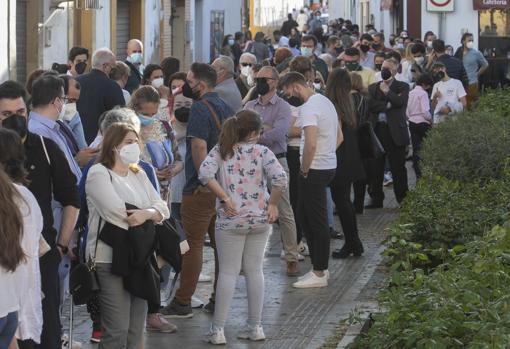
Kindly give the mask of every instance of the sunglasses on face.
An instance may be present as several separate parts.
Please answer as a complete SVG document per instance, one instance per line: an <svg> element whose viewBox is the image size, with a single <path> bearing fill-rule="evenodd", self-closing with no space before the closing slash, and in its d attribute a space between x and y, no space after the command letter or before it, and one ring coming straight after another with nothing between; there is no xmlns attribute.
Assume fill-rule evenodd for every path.
<svg viewBox="0 0 510 349"><path fill-rule="evenodd" d="M251 63L241 63L239 64L243 67L247 67L246 66L252 67L254 65Z"/></svg>
<svg viewBox="0 0 510 349"><path fill-rule="evenodd" d="M258 82L267 82L269 80L275 80L274 78L262 77L258 78L256 78L255 81Z"/></svg>

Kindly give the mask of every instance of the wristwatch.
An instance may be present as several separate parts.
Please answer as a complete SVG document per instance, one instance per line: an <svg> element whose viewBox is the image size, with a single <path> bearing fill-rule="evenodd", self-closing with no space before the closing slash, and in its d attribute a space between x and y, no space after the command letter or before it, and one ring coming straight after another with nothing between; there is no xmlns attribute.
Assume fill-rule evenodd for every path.
<svg viewBox="0 0 510 349"><path fill-rule="evenodd" d="M58 243L55 245L60 248L63 254L67 254L69 249L68 248L68 247Z"/></svg>

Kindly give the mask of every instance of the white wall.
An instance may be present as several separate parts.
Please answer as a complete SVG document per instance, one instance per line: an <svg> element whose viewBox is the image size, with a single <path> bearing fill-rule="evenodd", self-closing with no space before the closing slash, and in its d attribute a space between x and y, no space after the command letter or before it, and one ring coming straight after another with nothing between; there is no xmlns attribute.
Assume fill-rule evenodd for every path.
<svg viewBox="0 0 510 349"><path fill-rule="evenodd" d="M68 43L68 9L57 9L51 12L45 12L49 15L45 18L42 37L44 41L42 45L43 49L42 66L45 69L49 69L53 63L67 64L67 54L69 50ZM67 3L61 3L60 7L66 7Z"/></svg>
<svg viewBox="0 0 510 349"><path fill-rule="evenodd" d="M163 13L161 9L161 4L160 0L145 0L145 6L144 49L144 60L145 64L153 63L160 64L160 19L162 19Z"/></svg>
<svg viewBox="0 0 510 349"><path fill-rule="evenodd" d="M95 39L94 46L91 51L94 51L99 48L106 47L111 48L110 33L110 0L100 0L100 4L101 8L99 10L95 10Z"/></svg>
<svg viewBox="0 0 510 349"><path fill-rule="evenodd" d="M0 1L0 82L2 82L9 79L9 42L8 38L9 34L9 28L8 30L9 22L8 1Z"/></svg>
<svg viewBox="0 0 510 349"><path fill-rule="evenodd" d="M224 31L225 35L230 34L234 35L238 31L242 30L241 16L242 0L204 0L196 2L196 13L194 17L194 26L195 30L194 35L197 39L195 42L195 60L198 62L202 62L209 63L210 57L210 14L212 10L225 10ZM196 21L201 17L201 22ZM199 10L202 14L198 14Z"/></svg>
<svg viewBox="0 0 510 349"><path fill-rule="evenodd" d="M473 9L473 2L471 1L459 0L455 2L455 11L451 13L447 13L444 23L442 36L439 32L439 20L440 16L438 13L426 12L426 1L422 1L422 35L431 30L448 44L452 45L455 48L460 45L460 39L462 35L462 30L466 28L469 32L474 33L475 47L478 47L478 12Z"/></svg>

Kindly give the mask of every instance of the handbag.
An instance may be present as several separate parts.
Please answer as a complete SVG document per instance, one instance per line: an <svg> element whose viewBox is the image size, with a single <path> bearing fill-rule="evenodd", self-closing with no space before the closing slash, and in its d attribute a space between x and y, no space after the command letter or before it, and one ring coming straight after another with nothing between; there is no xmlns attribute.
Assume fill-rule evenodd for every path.
<svg viewBox="0 0 510 349"><path fill-rule="evenodd" d="M175 221L170 218L163 221L162 225L155 225L157 245L156 251L158 256L161 256L165 261L169 263L176 273L180 273L182 265L181 241L187 239L181 235Z"/></svg>
<svg viewBox="0 0 510 349"><path fill-rule="evenodd" d="M94 259L90 258L85 262L81 262L70 271L69 282L69 291L72 296L75 305L81 305L86 304L88 300L92 297L99 288L99 284L95 270L95 256L97 249L99 238L99 232L102 219L100 216L98 226L98 232L95 245Z"/></svg>
<svg viewBox="0 0 510 349"><path fill-rule="evenodd" d="M386 153L376 134L375 133L371 123L367 121L359 126L358 131L358 139L360 152L363 159L376 159L381 157Z"/></svg>
<svg viewBox="0 0 510 349"><path fill-rule="evenodd" d="M174 160L172 150L172 144L170 140L165 140L160 142L154 141L147 141L145 145L150 156L152 164L156 169L160 170L172 164Z"/></svg>

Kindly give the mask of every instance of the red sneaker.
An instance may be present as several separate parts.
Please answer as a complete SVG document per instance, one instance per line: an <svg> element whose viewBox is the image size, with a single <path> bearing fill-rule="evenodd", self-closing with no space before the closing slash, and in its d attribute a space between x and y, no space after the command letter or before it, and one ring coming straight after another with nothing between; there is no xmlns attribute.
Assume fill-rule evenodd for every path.
<svg viewBox="0 0 510 349"><path fill-rule="evenodd" d="M102 331L100 330L93 330L92 333L92 335L90 339L90 342L95 343L100 343L101 341L102 335Z"/></svg>

